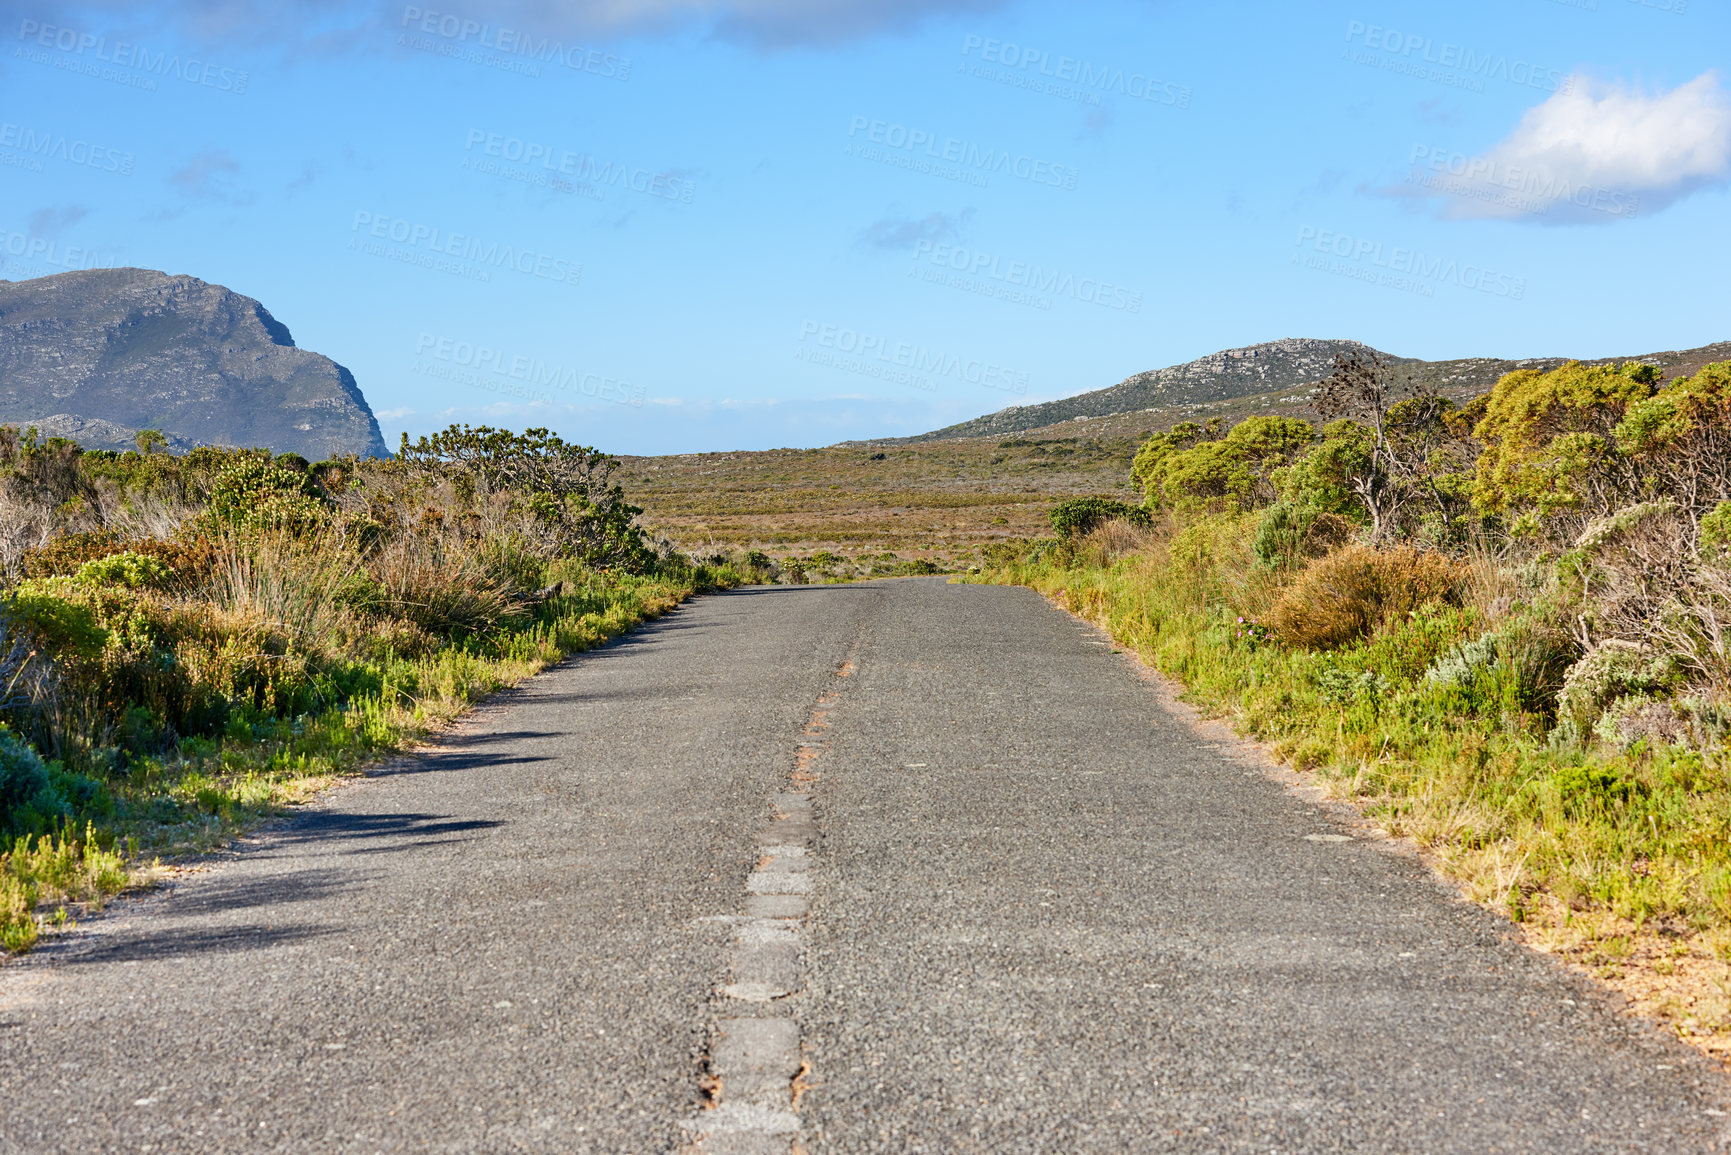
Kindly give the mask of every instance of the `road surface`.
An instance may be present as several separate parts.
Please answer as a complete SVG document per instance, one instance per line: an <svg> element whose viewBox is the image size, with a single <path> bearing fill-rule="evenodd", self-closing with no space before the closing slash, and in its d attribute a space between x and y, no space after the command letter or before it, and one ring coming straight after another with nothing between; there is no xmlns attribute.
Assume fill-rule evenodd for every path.
<svg viewBox="0 0 1731 1155"><path fill-rule="evenodd" d="M1711 1151L1726 1132L1727 1088L1712 1066L1513 941L1506 924L1458 900L1425 870L1291 794L1229 742L1205 736L1163 707L1153 687L1097 634L1023 589L908 581L754 589L703 598L486 706L443 747L339 790L228 855L0 969L0 1149L7 1151L1067 1152L1072 1151Z"/></svg>

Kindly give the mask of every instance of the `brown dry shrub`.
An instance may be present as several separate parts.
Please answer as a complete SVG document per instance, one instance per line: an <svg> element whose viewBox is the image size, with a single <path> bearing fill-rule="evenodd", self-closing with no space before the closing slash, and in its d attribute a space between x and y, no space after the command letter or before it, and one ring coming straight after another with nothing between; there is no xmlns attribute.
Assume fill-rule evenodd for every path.
<svg viewBox="0 0 1731 1155"><path fill-rule="evenodd" d="M1464 573L1461 564L1440 553L1406 546L1385 550L1352 544L1313 563L1279 596L1267 618L1281 640L1308 649L1333 649L1372 634L1389 622L1404 617L1428 601L1458 602Z"/></svg>
<svg viewBox="0 0 1731 1155"><path fill-rule="evenodd" d="M111 530L61 534L45 545L31 549L23 554L20 565L24 577L34 579L74 574L85 563L125 551L128 546L123 536Z"/></svg>
<svg viewBox="0 0 1731 1155"><path fill-rule="evenodd" d="M150 538L130 544L128 548L135 552L151 556L163 562L173 571L174 585L187 589L199 588L211 580L219 564L226 556L223 544L204 534L188 534L183 532L167 540Z"/></svg>
<svg viewBox="0 0 1731 1155"><path fill-rule="evenodd" d="M1352 538L1358 527L1353 522L1338 514L1324 511L1318 513L1306 529L1300 544L1301 556L1310 559L1319 558L1347 544Z"/></svg>

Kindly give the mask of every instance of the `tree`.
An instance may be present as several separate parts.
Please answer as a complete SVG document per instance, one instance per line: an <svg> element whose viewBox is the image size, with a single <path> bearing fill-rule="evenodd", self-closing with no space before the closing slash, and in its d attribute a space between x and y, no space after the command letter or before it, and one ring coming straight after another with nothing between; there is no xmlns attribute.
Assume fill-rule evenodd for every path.
<svg viewBox="0 0 1731 1155"><path fill-rule="evenodd" d="M1705 365L1691 377L1678 378L1649 398L1627 406L1623 420L1611 431L1619 452L1633 463L1642 483L1653 494L1674 500L1692 535L1705 517L1731 499L1731 361Z"/></svg>
<svg viewBox="0 0 1731 1155"><path fill-rule="evenodd" d="M1391 360L1378 352L1336 357L1334 371L1319 386L1314 403L1326 422L1324 455L1337 485L1357 502L1369 520L1372 545L1423 528L1426 537L1450 537L1453 517L1465 508L1461 477L1474 461L1474 451L1450 401L1410 375L1400 376Z"/></svg>
<svg viewBox="0 0 1731 1155"><path fill-rule="evenodd" d="M1372 545L1392 535L1402 493L1395 486L1387 433L1387 416L1400 389L1389 359L1377 352L1335 356L1333 372L1318 387L1314 405L1326 423L1348 418L1369 432L1361 459L1351 462L1341 480L1369 517Z"/></svg>
<svg viewBox="0 0 1731 1155"><path fill-rule="evenodd" d="M509 501L518 500L558 542L562 553L596 566L618 565L638 569L653 565L653 554L633 520L642 510L627 501L622 487L610 480L620 462L599 450L566 442L545 428L531 428L519 434L484 426L455 425L412 444L405 432L396 458L401 467L451 476L478 496L498 495Z"/></svg>

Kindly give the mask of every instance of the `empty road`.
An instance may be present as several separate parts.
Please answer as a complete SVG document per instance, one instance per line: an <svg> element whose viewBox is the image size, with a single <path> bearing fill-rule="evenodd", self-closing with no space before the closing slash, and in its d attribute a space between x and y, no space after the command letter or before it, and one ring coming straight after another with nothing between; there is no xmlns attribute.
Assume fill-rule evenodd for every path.
<svg viewBox="0 0 1731 1155"><path fill-rule="evenodd" d="M1124 656L1028 590L912 581L757 589L709 596L488 704L442 747L344 787L202 868L0 968L0 1151L566 1152L1717 1151L1730 1121L1723 1077L1697 1054L1620 1014L1576 978L1512 941L1505 923L1456 899L1417 863L1333 823L1232 748L1170 714Z"/></svg>

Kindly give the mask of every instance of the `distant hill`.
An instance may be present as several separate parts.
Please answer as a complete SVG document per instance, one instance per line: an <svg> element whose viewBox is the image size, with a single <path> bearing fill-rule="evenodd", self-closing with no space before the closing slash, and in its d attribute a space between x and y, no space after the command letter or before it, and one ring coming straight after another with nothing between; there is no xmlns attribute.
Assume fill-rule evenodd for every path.
<svg viewBox="0 0 1731 1155"><path fill-rule="evenodd" d="M136 431L153 427L167 434L171 449L182 450L198 445L263 446L317 460L346 454L390 456L375 418L350 371L323 355L297 348L288 330L257 301L193 277L140 269L99 269L0 284L0 423L37 426L46 433L71 437L88 449L130 449Z"/></svg>
<svg viewBox="0 0 1731 1155"><path fill-rule="evenodd" d="M1218 352L1185 364L1140 373L1110 387L1036 405L1017 406L917 436L876 441L871 444L900 444L1051 430L1060 423L1089 419L1088 434L1101 432L1090 419L1126 416L1110 426L1159 426L1203 411L1236 417L1256 412L1311 416L1309 389L1331 372L1335 356L1377 351L1352 340L1287 339ZM1518 359L1469 358L1435 362L1386 354L1400 374L1458 400L1487 391L1506 373L1521 368L1548 370L1564 363L1564 357ZM1670 376L1688 374L1710 361L1731 359L1731 341L1688 350L1601 359L1592 363L1638 360L1656 364Z"/></svg>

